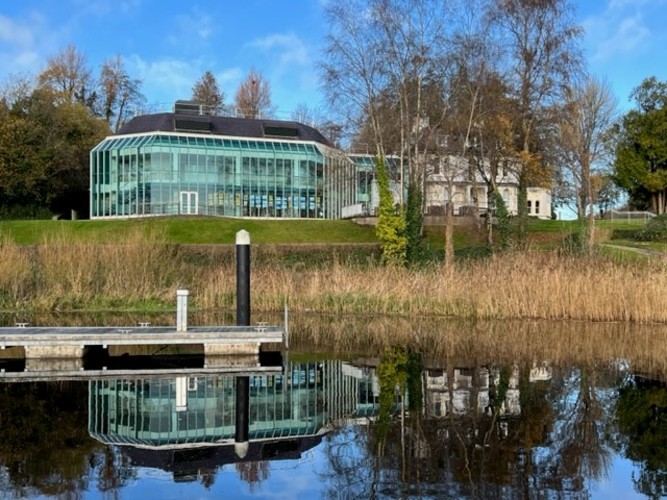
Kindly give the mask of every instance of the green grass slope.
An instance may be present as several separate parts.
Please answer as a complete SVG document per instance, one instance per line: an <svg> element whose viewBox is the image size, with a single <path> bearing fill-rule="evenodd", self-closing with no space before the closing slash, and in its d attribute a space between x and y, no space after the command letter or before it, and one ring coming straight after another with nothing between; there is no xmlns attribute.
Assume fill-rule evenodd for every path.
<svg viewBox="0 0 667 500"><path fill-rule="evenodd" d="M103 220L55 221L49 220L27 221L0 221L0 239L21 244L36 244L49 239L98 242L112 242L137 233L163 237L166 242L184 244L235 244L235 234L241 230L249 231L252 243L261 244L292 244L377 243L373 226L361 226L350 221L298 220L267 220L231 219L208 217L157 217L142 219L120 220Z"/></svg>

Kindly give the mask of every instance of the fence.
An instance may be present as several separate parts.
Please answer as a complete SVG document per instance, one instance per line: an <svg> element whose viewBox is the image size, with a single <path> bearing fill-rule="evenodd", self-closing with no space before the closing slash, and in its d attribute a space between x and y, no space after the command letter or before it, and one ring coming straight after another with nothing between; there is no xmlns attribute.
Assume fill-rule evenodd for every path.
<svg viewBox="0 0 667 500"><path fill-rule="evenodd" d="M610 210L604 214L603 218L609 220L619 222L647 222L653 218L656 215L647 211L626 211Z"/></svg>

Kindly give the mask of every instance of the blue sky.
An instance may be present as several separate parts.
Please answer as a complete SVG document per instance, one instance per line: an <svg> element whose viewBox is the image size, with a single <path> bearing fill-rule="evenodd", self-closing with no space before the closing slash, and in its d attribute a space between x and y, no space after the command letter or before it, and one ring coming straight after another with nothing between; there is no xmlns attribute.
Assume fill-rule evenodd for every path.
<svg viewBox="0 0 667 500"><path fill-rule="evenodd" d="M270 82L278 118L288 119L292 110L302 102L312 108L324 107L317 68L327 30L322 13L323 0L205 0L187 1L165 0L0 0L0 83L19 73L37 74L44 69L47 59L73 43L84 55L96 74L103 61L118 54L122 56L131 75L143 81L143 92L154 106L167 111L175 99L189 98L193 83L208 69L217 77L228 103L232 101L235 89L251 67L258 69ZM627 109L629 92L649 75L667 81L667 0L576 0L578 22L585 28L584 51L591 73L609 79L623 109Z"/></svg>

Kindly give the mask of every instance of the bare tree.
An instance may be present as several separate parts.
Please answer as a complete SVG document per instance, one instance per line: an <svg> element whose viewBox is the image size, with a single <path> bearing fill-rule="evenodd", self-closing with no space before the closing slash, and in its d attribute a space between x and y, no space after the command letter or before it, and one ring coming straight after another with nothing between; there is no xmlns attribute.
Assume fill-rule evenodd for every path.
<svg viewBox="0 0 667 500"><path fill-rule="evenodd" d="M426 166L429 159L427 152L432 136L438 129L446 113L446 100L441 98L431 100L427 95L444 88L441 84L447 67L447 35L449 27L449 2L442 0L346 0L341 2L330 2L326 9L330 30L328 37L324 70L325 87L333 103L346 114L347 119L358 125L365 125L365 136L373 141L373 150L383 158L388 151L396 152L400 158L399 179L399 203L405 207L404 193L407 186L408 197L405 211L409 261L416 255L422 231L425 191Z"/></svg>
<svg viewBox="0 0 667 500"><path fill-rule="evenodd" d="M224 94L220 89L217 80L211 71L207 70L194 85L192 89L192 100L204 105L204 114L217 115L223 110Z"/></svg>
<svg viewBox="0 0 667 500"><path fill-rule="evenodd" d="M78 51L74 45L70 45L65 49L47 60L47 67L38 77L39 86L52 92L56 104L69 103L78 103L83 104L92 109L96 98L95 85L92 73L87 64L85 55Z"/></svg>
<svg viewBox="0 0 667 500"><path fill-rule="evenodd" d="M235 99L236 108L239 115L248 118L255 118L270 117L274 111L274 107L272 103L270 83L255 69L251 69L245 79L240 85L236 92Z"/></svg>
<svg viewBox="0 0 667 500"><path fill-rule="evenodd" d="M7 107L11 108L17 105L19 106L28 99L34 90L34 77L28 74L11 74L4 81L0 83L0 99Z"/></svg>
<svg viewBox="0 0 667 500"><path fill-rule="evenodd" d="M423 193L426 161L425 149L429 142L429 135L438 128L444 117L445 109L441 106L438 112L432 113L427 117L425 90L426 84L436 82L442 77L445 60L447 10L446 4L440 0L378 0L374 8L384 39L385 66L390 87L397 94L401 140L400 158L407 158L409 173L409 186Z"/></svg>
<svg viewBox="0 0 667 500"><path fill-rule="evenodd" d="M381 40L375 19L370 16L369 0L342 0L334 2L328 2L324 8L329 28L322 67L325 91L333 108L340 114L346 125L359 130L369 123L370 135L376 153L384 157L385 149L379 110L381 102L380 95L387 82L383 69L384 59Z"/></svg>
<svg viewBox="0 0 667 500"><path fill-rule="evenodd" d="M608 133L617 118L617 103L609 84L604 81L588 76L568 90L561 120L559 124L559 150L562 167L566 169L576 197L577 214L580 220L585 217L586 208L589 207L587 229L587 249L591 254L594 244L594 206L597 196L594 177L603 174L601 170L603 163L609 156L610 152L607 146Z"/></svg>
<svg viewBox="0 0 667 500"><path fill-rule="evenodd" d="M546 117L545 110L560 99L572 76L579 71L581 57L577 43L582 32L581 28L574 23L572 6L570 0L494 0L488 4L487 14L498 30L499 41L507 48L508 81L517 105L517 114L515 118L516 150L521 161L521 171L519 177L519 238L525 239L525 221L527 216L526 189L528 185L548 184L550 180L548 167L543 160L543 151L540 144L540 131Z"/></svg>
<svg viewBox="0 0 667 500"><path fill-rule="evenodd" d="M313 108L309 106L304 102L300 102L295 108L292 112L290 117L294 121L312 126L317 127L318 123L323 122L321 110L317 108Z"/></svg>
<svg viewBox="0 0 667 500"><path fill-rule="evenodd" d="M141 92L141 80L130 78L120 54L113 58L104 62L100 76L100 94L103 116L113 131L117 132L120 128L131 116L134 108L141 106L146 99Z"/></svg>
<svg viewBox="0 0 667 500"><path fill-rule="evenodd" d="M460 20L452 41L453 45L452 56L454 70L450 85L450 111L446 131L450 151L466 159L468 167L467 177L462 171L458 174L471 182L473 191L478 191L477 182L480 177L486 186L486 215L487 245L493 245L493 232L492 217L498 194L497 183L501 165L508 165L507 158L512 150L511 111L512 107L508 88L499 69L500 50L488 16L484 16L478 5L463 2L459 12ZM475 198L478 209L480 197Z"/></svg>

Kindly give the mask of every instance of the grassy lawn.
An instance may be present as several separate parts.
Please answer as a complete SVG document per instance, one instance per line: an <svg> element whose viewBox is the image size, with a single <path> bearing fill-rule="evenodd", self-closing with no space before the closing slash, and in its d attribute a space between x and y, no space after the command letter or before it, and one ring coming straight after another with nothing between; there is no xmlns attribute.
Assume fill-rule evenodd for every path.
<svg viewBox="0 0 667 500"><path fill-rule="evenodd" d="M235 234L242 229L249 231L252 243L261 244L336 243L376 243L373 226L361 226L349 221L295 220L276 221L272 220L246 220L205 217L150 218L152 219L57 221L46 220L32 221L0 221L0 238L20 244L35 244L43 241L47 238L76 241L112 242L134 234L138 231L145 234L160 235L168 242L186 244L235 244Z"/></svg>
<svg viewBox="0 0 667 500"><path fill-rule="evenodd" d="M232 219L200 216L196 217L163 217L123 220L94 220L64 221L42 220L0 221L0 240L11 241L21 245L38 243L46 241L80 241L106 243L126 240L139 234L178 244L234 244L236 233L243 229L249 231L252 244L343 244L378 243L373 226L361 226L350 221ZM558 247L565 238L581 230L583 225L580 221L542 220L530 218L527 227L530 245L533 249L552 250ZM486 246L485 226L454 226L454 248L459 249L472 249ZM439 250L444 247L444 226L426 226L424 233L429 248ZM643 227L643 222L630 222L596 221L596 227L608 232L614 229L637 229ZM660 243L644 243L621 238L612 240L615 245L636 247L659 251L667 251L667 245Z"/></svg>

